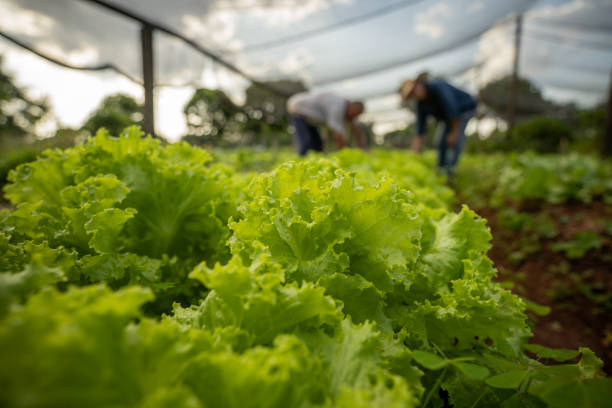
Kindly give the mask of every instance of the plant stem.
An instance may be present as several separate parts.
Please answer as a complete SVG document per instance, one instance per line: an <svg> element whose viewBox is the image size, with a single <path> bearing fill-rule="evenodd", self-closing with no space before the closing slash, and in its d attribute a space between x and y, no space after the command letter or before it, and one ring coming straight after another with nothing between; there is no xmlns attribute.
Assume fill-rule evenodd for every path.
<svg viewBox="0 0 612 408"><path fill-rule="evenodd" d="M423 404L423 407L426 408L428 404L428 403L432 396L434 392L434 391L438 389L445 375L448 368L448 366L444 368L444 369L434 385L427 395L427 396Z"/></svg>
<svg viewBox="0 0 612 408"><path fill-rule="evenodd" d="M487 392L489 392L489 389L485 389L485 390L478 398L471 407L471 408L475 408L476 407L478 403Z"/></svg>

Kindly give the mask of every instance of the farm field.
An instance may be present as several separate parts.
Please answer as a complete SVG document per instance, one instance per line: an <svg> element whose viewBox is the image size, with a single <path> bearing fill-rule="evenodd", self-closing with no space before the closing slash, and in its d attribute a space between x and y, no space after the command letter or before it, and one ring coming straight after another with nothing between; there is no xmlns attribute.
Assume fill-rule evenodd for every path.
<svg viewBox="0 0 612 408"><path fill-rule="evenodd" d="M0 408L612 408L612 5L612 1L354 0L56 1L0 0L0 201Z"/></svg>
<svg viewBox="0 0 612 408"><path fill-rule="evenodd" d="M610 276L612 269L612 243L610 189L610 163L602 162L590 156L522 154L518 155L466 156L457 186L460 198L487 220L492 232L492 250L488 253L500 272L498 280L506 282L513 292L531 301L549 308L549 312L540 316L533 310L532 315L535 322L533 341L551 347L575 348L580 344L589 346L603 358L608 373L612 363L612 350L610 342L612 327L609 316L612 306ZM476 187L472 181L477 178L482 183ZM483 181L483 173L493 175Z"/></svg>
<svg viewBox="0 0 612 408"><path fill-rule="evenodd" d="M0 214L0 362L1 406L284 407L491 407L605 407L612 398L611 365L610 284L612 237L612 164L585 155L465 155L452 187L434 172L434 155L419 156L403 151L374 150L368 153L352 150L298 160L290 152L208 151L183 144L163 145L132 127L118 139L102 132L79 147L47 152L11 172L3 193L8 202Z"/></svg>

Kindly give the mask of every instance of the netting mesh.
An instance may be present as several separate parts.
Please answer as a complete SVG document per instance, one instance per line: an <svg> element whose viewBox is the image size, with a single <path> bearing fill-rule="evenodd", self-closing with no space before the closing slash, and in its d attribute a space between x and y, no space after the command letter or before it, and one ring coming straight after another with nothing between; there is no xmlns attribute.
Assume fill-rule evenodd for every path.
<svg viewBox="0 0 612 408"><path fill-rule="evenodd" d="M489 80L509 73L511 69L515 14L524 13L520 72L551 95L562 99L575 98L593 102L603 99L612 63L612 0L517 0L513 1L475 0L434 1L430 0L214 0L107 0L156 23L172 29L226 60L257 80L268 81L283 79L301 80L308 88L333 91L347 97L365 99L371 112L368 117L375 121L405 120L407 113L392 112L400 106L395 95L400 80L425 70L445 78L474 92ZM142 81L140 55L140 24L91 2L80 0L5 0L0 6L1 31L14 37L41 53L76 66L87 66L110 63L137 81ZM179 39L155 31L155 79L158 86L201 86L223 88L238 100L249 82L198 52Z"/></svg>

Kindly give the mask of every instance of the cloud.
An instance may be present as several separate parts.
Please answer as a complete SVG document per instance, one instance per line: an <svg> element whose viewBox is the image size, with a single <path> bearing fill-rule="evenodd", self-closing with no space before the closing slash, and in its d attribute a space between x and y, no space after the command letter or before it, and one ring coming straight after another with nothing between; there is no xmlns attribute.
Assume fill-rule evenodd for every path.
<svg viewBox="0 0 612 408"><path fill-rule="evenodd" d="M28 88L28 94L35 98L48 97L52 107L55 118L46 123L44 127L39 127L36 132L41 136L52 136L58 126L80 127L89 115L99 104L105 96L120 92L128 94L142 102L142 88L121 77L110 74L95 74L65 70L24 51L0 43L0 51L5 57L6 71L18 73L17 83ZM156 92L156 129L171 141L175 141L185 133L186 126L182 111L183 106L193 93L193 88L159 88ZM221 81L225 86L228 78L220 72Z"/></svg>
<svg viewBox="0 0 612 408"><path fill-rule="evenodd" d="M478 12L484 8L484 1L482 0L477 0L470 3L467 8L467 13L469 14L473 14Z"/></svg>
<svg viewBox="0 0 612 408"><path fill-rule="evenodd" d="M312 82L309 69L314 64L316 60L315 56L310 52L304 48L300 47L286 53L286 54L275 59L268 59L261 61L254 61L243 55L237 54L234 59L234 63L242 70L249 73L250 75L263 81L276 80L283 78L298 79L302 81L307 85Z"/></svg>
<svg viewBox="0 0 612 408"><path fill-rule="evenodd" d="M136 85L121 77L110 74L93 74L63 69L32 54L14 47L4 46L3 43L0 47L0 52L5 55L5 64L7 71L17 73L17 81L19 85L28 88L30 94L35 97L47 96L53 109L53 113L58 117L63 125L78 127L98 105L105 95L120 92L128 93L138 99L142 99L142 87Z"/></svg>
<svg viewBox="0 0 612 408"><path fill-rule="evenodd" d="M340 4L350 4L354 0L285 0L281 1L259 0L234 0L232 1L217 1L215 4L215 9L222 10L229 8L236 10L245 10L251 17L255 17L264 20L269 26L289 26L305 19L317 13L327 9L335 3Z"/></svg>
<svg viewBox="0 0 612 408"><path fill-rule="evenodd" d="M52 29L54 25L54 20L46 16L27 10L20 10L16 5L9 3L0 4L0 27L9 32L31 36L40 36Z"/></svg>
<svg viewBox="0 0 612 408"><path fill-rule="evenodd" d="M564 26L571 26L586 27L593 30L600 30L606 33L610 28L610 21L612 21L612 2L609 0L565 0L558 4L554 5L550 4L536 5L526 14L525 19L535 24L539 24L543 22L549 25L554 25L560 28Z"/></svg>
<svg viewBox="0 0 612 408"><path fill-rule="evenodd" d="M528 17L535 18L556 19L561 17L565 17L593 7L594 5L590 0L572 0L562 5L548 5L533 9L530 13Z"/></svg>
<svg viewBox="0 0 612 408"><path fill-rule="evenodd" d="M493 28L482 36L479 41L478 48L475 58L476 62L483 62L482 66L479 69L477 86L481 87L492 80L506 75L510 72L512 65L514 48L513 47L513 25L504 24Z"/></svg>
<svg viewBox="0 0 612 408"><path fill-rule="evenodd" d="M59 57L59 59L75 66L84 66L93 65L97 63L99 59L99 54L96 48L89 46L85 46L79 49L69 50L62 49L58 44L50 40L45 39L38 43L38 48L43 50L47 53Z"/></svg>
<svg viewBox="0 0 612 408"><path fill-rule="evenodd" d="M236 38L237 16L235 12L229 11L217 11L203 16L199 16L192 14L186 14L181 18L182 30L186 36L206 44L211 45L216 49L222 49L235 52L242 48L242 42Z"/></svg>
<svg viewBox="0 0 612 408"><path fill-rule="evenodd" d="M571 1L558 7L554 10L548 6L532 9L524 22L520 58L519 75L527 78L538 86L545 96L557 101L566 102L571 100L587 106L604 98L606 90L605 84L608 77L607 70L611 61L609 56L595 50L579 47L580 42L575 39L577 32L569 26L561 25L539 28L538 24L542 22L539 17L568 16L574 13L582 13L590 7L591 2ZM514 24L503 24L491 30L480 38L474 61L484 63L476 72L470 75L477 78L477 87L480 88L492 80L508 75L512 71L514 52ZM538 32L549 32L553 35L560 35L552 40L542 41L538 38ZM605 7L600 7L588 13L606 16L607 11ZM597 86L592 86L601 80L601 92L597 92ZM589 40L588 35L583 32L579 35ZM593 37L592 41L602 41L602 38ZM555 86L573 88L569 89L554 88ZM596 69L601 66L601 73ZM557 83L552 82L558 77Z"/></svg>
<svg viewBox="0 0 612 408"><path fill-rule="evenodd" d="M237 74L222 67L218 67L217 77L219 86L235 103L240 104L244 103L245 99L245 90L250 84L250 82Z"/></svg>
<svg viewBox="0 0 612 408"><path fill-rule="evenodd" d="M278 50L268 53L245 55L240 53L243 39L247 44L325 24L335 17L333 11L345 11L340 6L355 3L354 13L365 3L352 0L183 0L176 2L165 0L106 0L113 3L134 9L152 19L178 30L202 44L217 51L232 50L225 56L253 77L267 79L295 76L307 81L332 70L363 66L404 51L393 47L374 48L371 55L359 55L358 45L332 49L312 41L308 48L294 47L287 54ZM0 24L4 30L21 38L38 49L75 64L112 62L138 78L141 74L139 25L87 2L71 0L6 0L0 3ZM248 82L207 59L177 39L155 32L156 76L158 82L179 84L190 83L221 87L237 101ZM462 7L448 0L428 3L415 15L414 28L421 40L449 37L460 26L475 26L490 20L492 14L497 19L510 10L518 11L517 2L496 3L494 7L483 7L483 0L463 0ZM64 104L57 109L72 117L67 105L77 113L84 111L82 100L90 93L87 104L99 101L101 93L119 89L114 74L92 75L92 90L80 76L91 75L66 71L66 76L45 76L47 71L34 72L39 65L20 59L24 75L39 75L40 81L31 81L33 87L41 87L46 93L59 92L77 99L72 106L63 96L54 96L53 104ZM512 32L491 31L480 40L476 61L487 60L479 77L482 82L510 72L512 54ZM537 18L550 18L593 19L601 26L609 25L609 9L593 0L556 0L557 7L551 7L550 0L537 4L525 18L531 22L532 14ZM354 93L355 98L367 90L395 89L395 82L412 72L395 70L375 79L360 78L338 87L338 92ZM362 36L363 40L385 38L378 31L389 33L392 27L381 24ZM42 82L61 82L61 87L75 86L81 89L66 91ZM338 33L334 38L339 46L346 40ZM521 7L532 6L532 1L520 1ZM474 12L469 21L456 19ZM522 61L522 67L529 67L529 57ZM66 78L79 76L74 85ZM592 64L590 59L583 58L581 63ZM182 97L177 97L168 97L177 102ZM164 105L164 115L169 106L169 102Z"/></svg>
<svg viewBox="0 0 612 408"><path fill-rule="evenodd" d="M438 39L443 36L446 32L445 26L448 19L453 15L453 11L450 5L445 2L437 3L425 11L416 13L414 31L418 34L422 34L434 39Z"/></svg>
<svg viewBox="0 0 612 408"><path fill-rule="evenodd" d="M41 24L33 31L27 24L23 27L4 27L8 32L21 38L38 50L51 56L73 63L91 64L111 61L132 75L139 76L140 68L138 33L139 27L123 18L115 16L83 2L66 0L43 1L31 0L7 0L11 11L10 16L17 21L30 21Z"/></svg>
<svg viewBox="0 0 612 408"><path fill-rule="evenodd" d="M156 117L157 121L156 126L157 130L171 141L176 141L181 136L185 134L187 129L184 116L181 108L186 104L193 94L193 89L188 87L186 88L162 88L157 91L157 103L156 108L157 112ZM158 114L162 112L164 114Z"/></svg>
<svg viewBox="0 0 612 408"><path fill-rule="evenodd" d="M111 62L136 78L141 78L139 24L87 2L68 0L43 1L37 0L8 0L4 3L0 22L9 33L18 35L41 52L73 64L86 65ZM350 4L353 0L250 0L223 1L182 0L179 8L175 3L164 0L130 0L127 4L120 0L107 0L112 3L127 7L148 18L174 28L216 53L220 53L242 66L249 66L254 69L248 72L255 77L271 71L285 75L299 74L304 77L306 67L312 64L313 58L301 50L294 51L280 61L276 59L268 64L257 64L249 63L246 56L240 54L243 44L237 36L240 23L257 24L258 19L263 19L266 24L287 26L328 8L335 4ZM156 77L157 83L168 84L198 83L206 67L207 59L180 41L162 33L155 32Z"/></svg>
<svg viewBox="0 0 612 408"><path fill-rule="evenodd" d="M304 77L306 74L306 69L315 62L315 57L304 48L300 48L291 52L283 59L278 63L279 71L284 74L290 76L296 75Z"/></svg>
<svg viewBox="0 0 612 408"><path fill-rule="evenodd" d="M0 17L3 27L11 34L16 35L41 52L75 65L90 65L111 62L136 78L141 78L140 43L140 27L137 23L85 2L70 0L41 1L37 0L7 0L4 6L11 18ZM220 48L239 49L242 45L235 37L237 25L232 11L218 11L212 14L208 3L197 0L183 0L180 7L164 0L131 0L128 6L154 20L163 18L161 23L175 28L209 48ZM156 82L166 84L197 82L208 59L179 40L156 31L155 36ZM12 20L20 24L6 25L3 20Z"/></svg>
<svg viewBox="0 0 612 408"><path fill-rule="evenodd" d="M554 100L559 102L566 103L578 102L579 106L588 107L601 103L605 100L605 96L595 93L589 91L583 92L573 89L558 88L553 86L547 86L543 88L543 95L545 98Z"/></svg>

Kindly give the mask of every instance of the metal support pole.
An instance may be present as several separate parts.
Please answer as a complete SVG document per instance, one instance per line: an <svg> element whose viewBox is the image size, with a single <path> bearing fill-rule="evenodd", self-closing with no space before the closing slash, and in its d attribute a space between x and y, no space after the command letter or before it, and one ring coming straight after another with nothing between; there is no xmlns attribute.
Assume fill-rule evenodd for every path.
<svg viewBox="0 0 612 408"><path fill-rule="evenodd" d="M144 86L144 106L143 129L146 133L154 137L155 137L154 109L154 66L153 43L153 28L147 24L143 24L141 28L142 62L142 67Z"/></svg>
<svg viewBox="0 0 612 408"><path fill-rule="evenodd" d="M612 156L612 73L611 71L608 95L608 99L606 109L606 118L605 127L603 133L603 148L602 150L603 156L608 157Z"/></svg>
<svg viewBox="0 0 612 408"><path fill-rule="evenodd" d="M513 65L513 69L510 87L507 118L508 130L509 135L511 133L516 121L516 108L519 78L520 51L522 30L522 14L518 14L516 20Z"/></svg>

